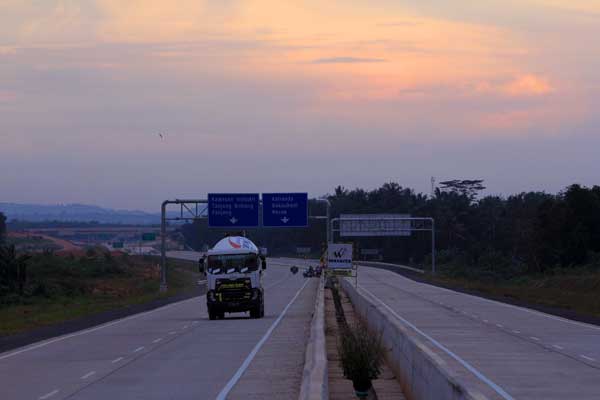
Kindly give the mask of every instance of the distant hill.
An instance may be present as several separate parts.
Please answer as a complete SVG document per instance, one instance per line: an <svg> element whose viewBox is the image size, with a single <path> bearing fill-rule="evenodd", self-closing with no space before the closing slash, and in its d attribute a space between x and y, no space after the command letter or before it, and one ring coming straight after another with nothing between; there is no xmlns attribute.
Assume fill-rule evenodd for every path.
<svg viewBox="0 0 600 400"><path fill-rule="evenodd" d="M160 224L160 213L149 213L141 211L119 210L108 209L92 205L75 204L51 205L4 203L0 202L0 212L4 213L9 221L16 220L34 222L60 221L69 222L96 222L104 224Z"/></svg>

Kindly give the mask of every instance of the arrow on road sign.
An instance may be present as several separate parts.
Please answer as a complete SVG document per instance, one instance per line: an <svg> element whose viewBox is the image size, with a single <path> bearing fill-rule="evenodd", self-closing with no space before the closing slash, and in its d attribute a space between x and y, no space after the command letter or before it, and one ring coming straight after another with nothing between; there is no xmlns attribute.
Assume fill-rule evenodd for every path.
<svg viewBox="0 0 600 400"><path fill-rule="evenodd" d="M286 217L282 218L281 221L285 224L290 221L290 219Z"/></svg>
<svg viewBox="0 0 600 400"><path fill-rule="evenodd" d="M230 220L230 221L232 224L236 224L236 223L238 220L234 217L233 216Z"/></svg>

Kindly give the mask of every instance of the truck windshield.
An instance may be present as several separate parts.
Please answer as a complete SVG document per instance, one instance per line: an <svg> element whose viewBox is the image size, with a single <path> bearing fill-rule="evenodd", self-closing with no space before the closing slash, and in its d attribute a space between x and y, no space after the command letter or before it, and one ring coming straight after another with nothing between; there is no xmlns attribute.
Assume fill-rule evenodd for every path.
<svg viewBox="0 0 600 400"><path fill-rule="evenodd" d="M256 254L243 254L239 255L212 255L208 257L208 272L217 274L220 273L246 272L255 271L258 269L258 259Z"/></svg>

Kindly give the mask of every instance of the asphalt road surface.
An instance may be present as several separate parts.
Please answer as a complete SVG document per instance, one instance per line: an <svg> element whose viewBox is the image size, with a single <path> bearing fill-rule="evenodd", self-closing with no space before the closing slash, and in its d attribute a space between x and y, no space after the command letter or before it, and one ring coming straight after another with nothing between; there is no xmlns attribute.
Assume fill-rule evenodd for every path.
<svg viewBox="0 0 600 400"><path fill-rule="evenodd" d="M245 399L262 398L285 399L298 397L304 363L305 344L308 338L318 280L291 274L288 267L271 260L264 275L266 317L262 319L250 319L244 314L229 314L226 320L209 321L204 296L188 300L82 331L52 339L12 351L0 354L0 399L38 399L42 400L71 399ZM197 259L197 255L187 252L184 258Z"/></svg>
<svg viewBox="0 0 600 400"><path fill-rule="evenodd" d="M359 288L366 295L381 303L397 318L412 330L471 387L492 399L537 399L541 400L568 399L600 399L600 327L574 321L425 284L419 283L389 271L366 267L359 267Z"/></svg>

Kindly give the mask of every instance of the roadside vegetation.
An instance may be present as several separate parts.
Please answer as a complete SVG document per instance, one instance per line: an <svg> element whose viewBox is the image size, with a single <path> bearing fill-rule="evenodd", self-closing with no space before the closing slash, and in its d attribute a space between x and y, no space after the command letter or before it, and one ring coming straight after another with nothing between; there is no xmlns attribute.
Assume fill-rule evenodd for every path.
<svg viewBox="0 0 600 400"><path fill-rule="evenodd" d="M332 206L332 218L344 214L398 213L424 217L434 217L436 225L436 252L439 275L435 278L453 286L474 289L499 297L504 297L573 310L584 314L600 316L600 307L598 293L600 282L600 186L586 187L575 184L556 194L540 192L525 192L508 196L480 195L485 188L483 181L455 179L439 183L431 195L426 195L393 183L387 183L376 189L368 190L358 188L351 190L338 186L328 198ZM431 253L430 232L415 232L409 237L392 237L342 238L343 241L353 243L358 255L361 249L377 249L383 261L394 262L426 269L430 268ZM274 255L295 255L296 247L311 247L314 257L323 248L325 239L325 225L323 220L310 220L308 229L248 230L249 235ZM209 230L204 220L183 227L182 231L188 243L200 250L209 241L215 241L222 233ZM312 215L325 215L321 204L312 202L310 206Z"/></svg>
<svg viewBox="0 0 600 400"><path fill-rule="evenodd" d="M433 283L452 288L464 289L471 292L485 295L500 300L515 301L522 304L536 305L569 311L581 316L592 316L600 319L600 272L596 266L571 269L557 269L550 272L526 275L505 279L492 279L488 277L472 276L468 277L454 272L451 267L443 267L440 274L433 277L429 275L427 279Z"/></svg>
<svg viewBox="0 0 600 400"><path fill-rule="evenodd" d="M198 274L194 272L194 263L170 261L168 268L169 278L169 292L159 295L159 274L158 259L153 257L129 256L125 254L116 255L99 248L89 249L84 256L57 256L51 251L30 254L17 252L14 245L0 246L0 330L0 335L8 335L59 322L144 302L193 290L197 287Z"/></svg>

